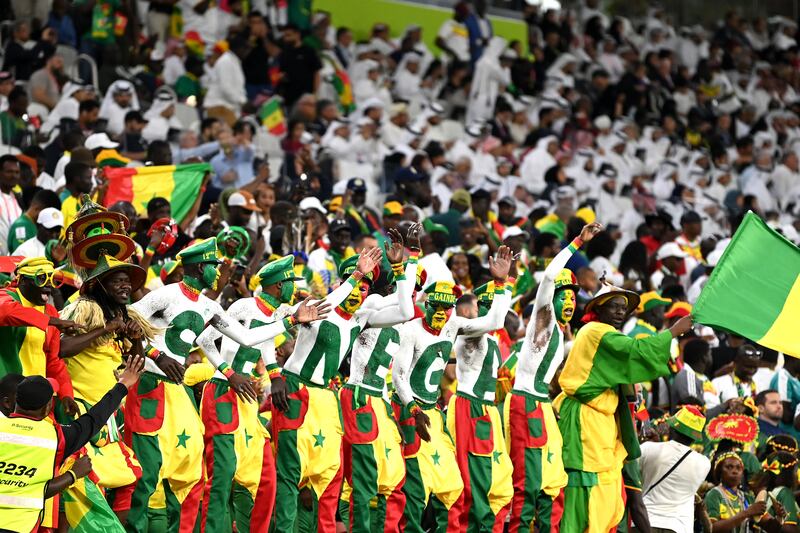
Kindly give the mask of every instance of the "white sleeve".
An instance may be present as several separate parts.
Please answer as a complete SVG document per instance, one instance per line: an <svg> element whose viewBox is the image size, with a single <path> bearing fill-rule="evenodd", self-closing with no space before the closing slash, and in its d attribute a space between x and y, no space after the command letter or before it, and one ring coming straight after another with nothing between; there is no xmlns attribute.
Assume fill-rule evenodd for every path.
<svg viewBox="0 0 800 533"><path fill-rule="evenodd" d="M537 290L535 301L536 307L542 308L551 303L555 291L554 280L562 269L564 269L569 260L579 247L572 248L572 243L559 252L552 260L543 273L543 277Z"/></svg>
<svg viewBox="0 0 800 533"><path fill-rule="evenodd" d="M503 327L506 315L510 306L511 292L503 287L499 292L495 288L495 295L488 313L482 317L471 319L456 317L455 319L459 321L459 334L466 336L477 336L494 331Z"/></svg>
<svg viewBox="0 0 800 533"><path fill-rule="evenodd" d="M413 332L409 331L409 325L398 327L400 335L400 348L394 357L392 367L392 381L398 396L404 406L408 406L414 399L410 383L410 376L414 350Z"/></svg>
<svg viewBox="0 0 800 533"><path fill-rule="evenodd" d="M369 327L387 327L404 322L411 319L414 315L414 305L412 300L413 288L416 281L417 260L409 260L406 264L404 278L397 283L397 301L373 311L368 320Z"/></svg>
<svg viewBox="0 0 800 533"><path fill-rule="evenodd" d="M287 330L283 320L275 321L259 327L251 329L247 329L237 321L232 319L229 315L220 309L220 311L214 315L211 321L211 325L220 332L242 345L250 347L274 338Z"/></svg>

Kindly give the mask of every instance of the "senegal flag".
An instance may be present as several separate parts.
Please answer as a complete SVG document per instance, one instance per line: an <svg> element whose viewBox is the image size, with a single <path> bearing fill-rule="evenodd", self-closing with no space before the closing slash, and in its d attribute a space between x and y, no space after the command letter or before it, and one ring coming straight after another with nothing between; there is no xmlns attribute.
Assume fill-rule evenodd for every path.
<svg viewBox="0 0 800 533"><path fill-rule="evenodd" d="M286 126L284 114L279 102L278 98L274 97L263 104L259 112L259 117L262 123L272 135L279 136L286 134Z"/></svg>
<svg viewBox="0 0 800 533"><path fill-rule="evenodd" d="M164 197L171 203L172 218L180 222L187 215L196 199L206 173L211 172L211 166L207 163L161 166L148 166L132 168L107 168L105 172L109 185L104 198L104 205L107 207L119 201L130 201L141 215L145 215L147 203L154 197Z"/></svg>
<svg viewBox="0 0 800 533"><path fill-rule="evenodd" d="M97 479L91 472L89 476L79 479L70 487L62 493L62 499L66 516L70 531L76 533L124 533L125 530L114 513L100 490L96 485ZM69 457L60 470L61 474L71 468L74 463L74 457Z"/></svg>
<svg viewBox="0 0 800 533"><path fill-rule="evenodd" d="M707 282L694 307L693 316L697 322L727 330L747 338L759 344L796 357L800 357L800 335L797 330L800 323L800 250L784 237L770 228L754 213L748 212Z"/></svg>

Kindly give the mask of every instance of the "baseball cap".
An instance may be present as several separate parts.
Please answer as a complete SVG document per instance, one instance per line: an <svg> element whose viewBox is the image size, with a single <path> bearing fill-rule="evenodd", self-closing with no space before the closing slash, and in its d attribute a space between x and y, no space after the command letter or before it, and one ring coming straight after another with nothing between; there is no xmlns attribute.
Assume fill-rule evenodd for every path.
<svg viewBox="0 0 800 533"><path fill-rule="evenodd" d="M329 224L328 233L330 235L332 235L338 231L345 230L350 231L350 226L346 220L340 219L335 219Z"/></svg>
<svg viewBox="0 0 800 533"><path fill-rule="evenodd" d="M529 237L529 233L523 230L517 226L508 226L503 232L502 236L502 240L504 241L510 238L521 236L527 239Z"/></svg>
<svg viewBox="0 0 800 533"><path fill-rule="evenodd" d="M110 149L117 148L120 144L111 140L106 133L96 133L89 136L86 140L84 144L85 147L90 150L94 150L98 148L105 148Z"/></svg>
<svg viewBox="0 0 800 533"><path fill-rule="evenodd" d="M44 208L39 214L37 218L37 223L48 229L52 229L58 227L63 227L64 223L64 219L61 211L55 208Z"/></svg>
<svg viewBox="0 0 800 533"><path fill-rule="evenodd" d="M299 207L301 211L312 210L316 210L326 216L327 212L318 198L314 197L306 197L299 203Z"/></svg>
<svg viewBox="0 0 800 533"><path fill-rule="evenodd" d="M53 387L47 379L41 376L35 375L27 377L19 383L17 389L16 402L18 406L26 410L37 410L42 408L49 402L53 395Z"/></svg>
<svg viewBox="0 0 800 533"><path fill-rule="evenodd" d="M354 177L347 181L347 189L356 192L366 192L367 188L365 181L361 178Z"/></svg>
<svg viewBox="0 0 800 533"><path fill-rule="evenodd" d="M509 196L505 196L501 198L497 202L499 206L499 204L503 204L508 205L515 208L517 207L517 203L515 199Z"/></svg>
<svg viewBox="0 0 800 533"><path fill-rule="evenodd" d="M688 255L680 247L677 243L673 242L668 242L660 247L656 255L656 259L661 260L670 257L684 258Z"/></svg>
<svg viewBox="0 0 800 533"><path fill-rule="evenodd" d="M471 207L471 202L472 198L468 191L464 189L458 189L454 191L451 197L450 203L456 203L463 206Z"/></svg>
<svg viewBox="0 0 800 533"><path fill-rule="evenodd" d="M241 190L230 195L227 201L228 207L241 207L250 211L261 212L262 210L257 205L253 196L249 191Z"/></svg>
<svg viewBox="0 0 800 533"><path fill-rule="evenodd" d="M389 201L384 204L383 211L383 216L402 216L403 212L402 204L397 201Z"/></svg>

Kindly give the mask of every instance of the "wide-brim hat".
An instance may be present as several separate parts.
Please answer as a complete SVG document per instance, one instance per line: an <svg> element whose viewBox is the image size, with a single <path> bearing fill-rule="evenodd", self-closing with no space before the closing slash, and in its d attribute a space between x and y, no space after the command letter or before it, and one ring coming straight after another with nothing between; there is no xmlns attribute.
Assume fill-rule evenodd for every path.
<svg viewBox="0 0 800 533"><path fill-rule="evenodd" d="M124 214L116 212L102 211L93 214L85 215L75 219L68 227L65 233L67 240L75 243L79 243L86 238L89 233L94 229L101 228L111 233L123 233L129 228L129 220Z"/></svg>
<svg viewBox="0 0 800 533"><path fill-rule="evenodd" d="M703 432L706 422L706 417L694 406L684 406L674 415L666 420L668 425L676 431L692 439L696 442L702 441L703 436Z"/></svg>
<svg viewBox="0 0 800 533"><path fill-rule="evenodd" d="M120 261L123 261L130 257L135 251L135 244L133 240L126 235L115 233L97 235L85 238L75 244L71 250L72 263L79 268L88 269L94 268L101 256L105 255L110 256Z"/></svg>
<svg viewBox="0 0 800 533"><path fill-rule="evenodd" d="M80 294L85 294L94 283L110 273L121 271L126 271L130 277L131 285L131 292L135 292L144 285L147 275L146 271L138 265L119 260L113 256L102 254L96 262L96 265L84 281L80 289Z"/></svg>
<svg viewBox="0 0 800 533"><path fill-rule="evenodd" d="M585 305L585 314L594 310L594 308L603 304L614 297L621 296L625 298L627 302L627 315L630 315L637 308L640 301L640 296L635 292L623 289L604 282L603 286L594 297Z"/></svg>

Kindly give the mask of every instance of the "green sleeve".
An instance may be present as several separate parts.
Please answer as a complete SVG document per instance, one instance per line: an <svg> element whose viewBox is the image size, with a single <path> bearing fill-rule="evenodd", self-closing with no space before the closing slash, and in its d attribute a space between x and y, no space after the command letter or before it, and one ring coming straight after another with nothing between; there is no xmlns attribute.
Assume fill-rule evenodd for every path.
<svg viewBox="0 0 800 533"><path fill-rule="evenodd" d="M709 516L713 520L719 520L721 517L721 509L722 501L720 493L716 490L711 489L707 493L704 500L705 506Z"/></svg>
<svg viewBox="0 0 800 533"><path fill-rule="evenodd" d="M792 491L785 487L781 487L777 495L776 499L784 508L787 514L785 524L797 525L798 521L798 507Z"/></svg>
<svg viewBox="0 0 800 533"><path fill-rule="evenodd" d="M626 461L622 470L622 475L624 486L627 489L641 491L642 485L641 469L638 461Z"/></svg>
<svg viewBox="0 0 800 533"><path fill-rule="evenodd" d="M590 373L586 381L576 392L576 396L587 394L590 399L605 390L620 385L650 381L670 374L669 368L671 336L670 332L666 331L654 336L642 339L633 339L617 331L605 333L598 345Z"/></svg>
<svg viewBox="0 0 800 533"><path fill-rule="evenodd" d="M13 122L7 112L2 112L4 113L0 113L0 126L2 133L2 139L5 145L12 145L13 142L14 130Z"/></svg>

